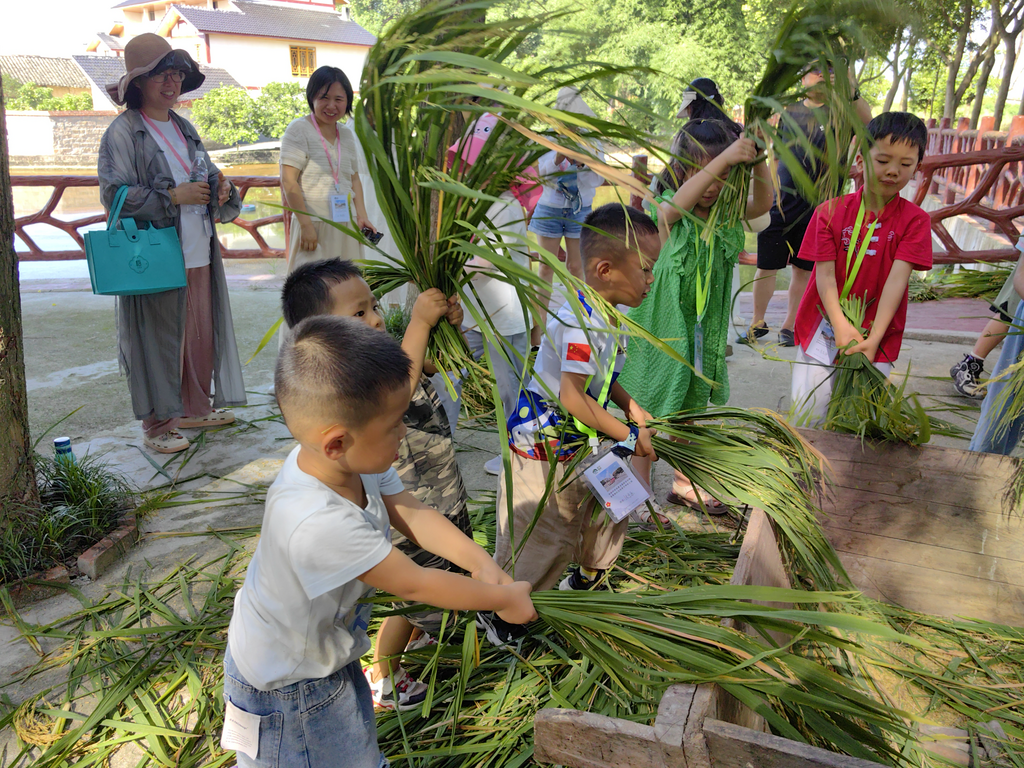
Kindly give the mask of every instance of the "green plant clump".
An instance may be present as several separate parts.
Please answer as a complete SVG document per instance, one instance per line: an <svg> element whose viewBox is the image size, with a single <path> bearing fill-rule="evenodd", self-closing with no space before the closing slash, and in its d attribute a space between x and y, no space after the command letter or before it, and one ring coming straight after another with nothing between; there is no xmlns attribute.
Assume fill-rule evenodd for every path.
<svg viewBox="0 0 1024 768"><path fill-rule="evenodd" d="M86 456L74 462L55 460L37 455L34 459L42 506L20 505L9 510L0 533L0 583L7 583L64 562L97 541L114 528L126 511L133 508L137 496L125 477L107 468L97 457Z"/></svg>

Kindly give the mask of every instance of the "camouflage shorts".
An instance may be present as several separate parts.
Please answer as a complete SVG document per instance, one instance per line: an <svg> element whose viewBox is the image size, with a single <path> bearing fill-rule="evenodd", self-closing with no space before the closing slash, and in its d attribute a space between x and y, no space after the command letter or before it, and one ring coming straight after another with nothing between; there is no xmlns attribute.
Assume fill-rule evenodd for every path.
<svg viewBox="0 0 1024 768"><path fill-rule="evenodd" d="M425 376L414 394L404 419L408 431L400 447L399 457L393 465L405 487L419 501L439 511L472 540L473 533L467 508L467 493L459 468L448 421L436 392ZM462 570L443 558L420 548L393 529L392 543L422 567L435 568L457 572ZM404 615L413 625L434 636L439 630L443 610L427 608L423 611ZM409 607L410 603L395 603L396 608Z"/></svg>

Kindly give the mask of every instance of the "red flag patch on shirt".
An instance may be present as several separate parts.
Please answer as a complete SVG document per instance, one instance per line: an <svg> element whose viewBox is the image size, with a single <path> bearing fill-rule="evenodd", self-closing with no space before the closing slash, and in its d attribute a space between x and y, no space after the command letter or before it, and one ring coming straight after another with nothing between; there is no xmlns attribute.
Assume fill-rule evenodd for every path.
<svg viewBox="0 0 1024 768"><path fill-rule="evenodd" d="M567 347L566 359L567 361L590 362L591 354L590 346L586 344L574 343L569 343Z"/></svg>

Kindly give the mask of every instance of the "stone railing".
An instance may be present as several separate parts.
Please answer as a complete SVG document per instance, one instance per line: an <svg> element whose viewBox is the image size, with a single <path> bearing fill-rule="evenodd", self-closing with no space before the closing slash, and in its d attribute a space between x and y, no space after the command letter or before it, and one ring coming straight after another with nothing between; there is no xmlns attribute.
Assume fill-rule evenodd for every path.
<svg viewBox="0 0 1024 768"><path fill-rule="evenodd" d="M14 187L52 187L53 191L44 207L28 215L15 218L15 235L29 250L17 252L20 261L54 261L84 259L84 243L80 229L105 222L106 214L95 214L67 219L56 218L54 214L67 188L78 187L99 187L98 178L94 176L12 176L11 181ZM283 215L278 213L250 221L239 217L232 222L247 233L256 242L257 248L229 248L222 244L222 257L239 259L250 258L284 257L284 250L277 248L271 248L261 232L261 228L283 223ZM57 250L42 250L25 228L35 224L49 225L69 235L77 246L73 249ZM279 177L238 176L229 178L238 189L243 203L248 190L255 188L280 188Z"/></svg>

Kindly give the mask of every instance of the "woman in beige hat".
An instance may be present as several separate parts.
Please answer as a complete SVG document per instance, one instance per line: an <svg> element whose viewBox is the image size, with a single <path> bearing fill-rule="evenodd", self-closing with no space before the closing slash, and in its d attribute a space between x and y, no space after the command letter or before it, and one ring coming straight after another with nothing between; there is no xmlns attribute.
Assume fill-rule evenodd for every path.
<svg viewBox="0 0 1024 768"><path fill-rule="evenodd" d="M177 429L210 427L234 422L234 415L224 407L246 404L246 399L214 219L228 223L239 215L241 203L238 192L210 162L194 126L171 110L181 93L197 89L206 79L190 56L153 33L133 38L125 48L126 75L106 88L112 99L128 108L111 123L100 143L98 170L102 203L108 212L120 187L129 187L121 215L156 228L175 227L181 243L187 278L187 287L159 293L117 297L117 327L120 364L128 376L134 416L143 421L144 443L157 452L172 453L187 449L189 442ZM207 161L206 179L190 181L197 154Z"/></svg>

